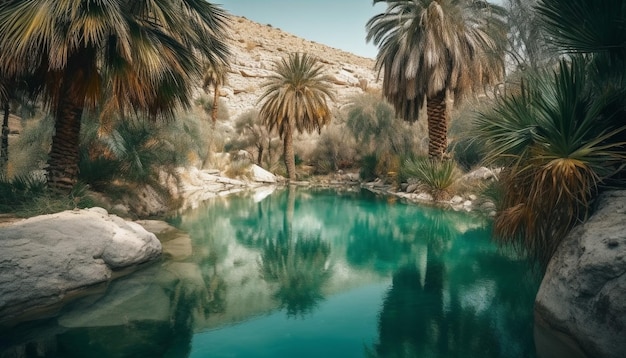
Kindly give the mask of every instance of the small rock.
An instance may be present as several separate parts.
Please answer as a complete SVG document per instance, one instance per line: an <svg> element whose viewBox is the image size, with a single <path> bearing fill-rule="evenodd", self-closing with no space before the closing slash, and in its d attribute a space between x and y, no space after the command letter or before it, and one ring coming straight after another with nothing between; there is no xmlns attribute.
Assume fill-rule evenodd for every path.
<svg viewBox="0 0 626 358"><path fill-rule="evenodd" d="M275 175L262 168L257 165L252 165L251 170L252 176L252 180L253 180L257 182L268 183L276 183L277 179Z"/></svg>
<svg viewBox="0 0 626 358"><path fill-rule="evenodd" d="M406 189L406 192L409 193L414 193L418 188L419 187L418 184L409 184Z"/></svg>
<svg viewBox="0 0 626 358"><path fill-rule="evenodd" d="M455 195L450 201L451 204L456 205L461 203L462 201L463 203L463 198L457 195Z"/></svg>

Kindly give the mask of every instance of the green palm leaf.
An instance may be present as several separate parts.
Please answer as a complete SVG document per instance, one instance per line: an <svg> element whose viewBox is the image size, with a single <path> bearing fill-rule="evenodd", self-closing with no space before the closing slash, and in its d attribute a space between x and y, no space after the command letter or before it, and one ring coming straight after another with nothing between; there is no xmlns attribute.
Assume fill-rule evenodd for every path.
<svg viewBox="0 0 626 358"><path fill-rule="evenodd" d="M275 73L269 76L263 86L263 92L259 99L261 106L259 115L263 123L270 131L276 130L284 141L284 150L285 162L290 180L295 178L295 165L293 157L292 136L294 130L311 133L316 130L320 132L322 127L329 123L332 117L329 102L334 96L329 78L323 74L323 68L316 59L306 54L294 53L276 62Z"/></svg>

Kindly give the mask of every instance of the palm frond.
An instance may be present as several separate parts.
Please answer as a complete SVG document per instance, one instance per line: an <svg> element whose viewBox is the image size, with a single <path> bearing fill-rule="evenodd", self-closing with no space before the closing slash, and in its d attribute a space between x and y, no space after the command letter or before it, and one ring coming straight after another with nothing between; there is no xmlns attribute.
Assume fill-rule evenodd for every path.
<svg viewBox="0 0 626 358"><path fill-rule="evenodd" d="M626 125L614 119L623 110L613 104L623 98L624 91L593 93L593 82L588 80L589 60L582 57L573 57L571 61L561 60L558 70L528 78L519 93L500 98L491 112L479 114L476 124L478 129L477 136L483 140L493 161L505 161L509 166L503 178L505 188L503 209L497 216L494 230L503 241L517 244L545 265L562 239L572 227L589 214L592 201L601 186L626 166L625 141L620 137L626 130Z"/></svg>

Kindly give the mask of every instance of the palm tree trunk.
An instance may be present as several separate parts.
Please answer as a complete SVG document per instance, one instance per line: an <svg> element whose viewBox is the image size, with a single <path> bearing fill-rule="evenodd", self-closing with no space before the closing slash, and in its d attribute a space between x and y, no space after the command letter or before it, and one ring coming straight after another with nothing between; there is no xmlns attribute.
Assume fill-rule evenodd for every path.
<svg viewBox="0 0 626 358"><path fill-rule="evenodd" d="M219 92L217 83L214 87L214 95L211 116L213 123L214 127L217 119L218 108Z"/></svg>
<svg viewBox="0 0 626 358"><path fill-rule="evenodd" d="M293 141L292 132L293 128L290 124L285 130L284 135L284 160L287 171L288 178L290 181L296 179L295 157L293 147Z"/></svg>
<svg viewBox="0 0 626 358"><path fill-rule="evenodd" d="M264 148L262 144L258 144L260 145L257 145L258 152L257 159L257 165L261 166L262 165L262 161L264 152Z"/></svg>
<svg viewBox="0 0 626 358"><path fill-rule="evenodd" d="M9 127L8 123L10 111L9 102L7 101L4 105L4 113L3 117L1 138L0 151L0 168L6 168L8 161L8 145Z"/></svg>
<svg viewBox="0 0 626 358"><path fill-rule="evenodd" d="M446 94L444 89L432 97L427 98L427 110L428 132L429 141L428 150L428 154L431 159L442 160L447 148L447 122L446 99Z"/></svg>
<svg viewBox="0 0 626 358"><path fill-rule="evenodd" d="M62 80L59 99L56 105L55 118L55 132L53 136L47 165L47 177L49 188L62 192L69 192L78 180L79 166L79 152L81 120L85 103L87 84L89 77L90 61L93 57L93 51L88 48L74 54L68 59L67 68L64 72Z"/></svg>

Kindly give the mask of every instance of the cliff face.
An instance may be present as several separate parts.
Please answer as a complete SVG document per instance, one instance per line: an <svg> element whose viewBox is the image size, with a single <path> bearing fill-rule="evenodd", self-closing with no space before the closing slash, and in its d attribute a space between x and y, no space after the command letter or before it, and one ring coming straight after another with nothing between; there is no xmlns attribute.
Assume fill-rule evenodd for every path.
<svg viewBox="0 0 626 358"><path fill-rule="evenodd" d="M232 68L227 77L227 82L220 90L220 96L227 106L231 120L236 118L250 109L258 108L257 101L262 92L261 86L267 76L271 74L275 61L285 57L290 53L295 52L307 53L319 59L325 68L325 73L332 79L333 87L337 94L336 101L332 104L336 109L347 103L350 97L362 93L366 90L373 90L380 89L381 81L377 81L377 74L374 70L375 60L362 57L340 50L294 36L270 25L259 24L242 17L233 16L231 24L231 39L230 43L233 54Z"/></svg>
<svg viewBox="0 0 626 358"><path fill-rule="evenodd" d="M535 310L538 317L554 330L564 333L572 337L589 357L626 357L626 190L604 193L599 200L599 207L593 216L585 223L575 228L563 241L550 262L536 298Z"/></svg>

